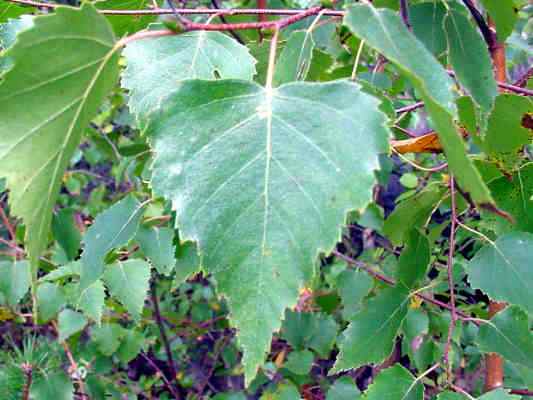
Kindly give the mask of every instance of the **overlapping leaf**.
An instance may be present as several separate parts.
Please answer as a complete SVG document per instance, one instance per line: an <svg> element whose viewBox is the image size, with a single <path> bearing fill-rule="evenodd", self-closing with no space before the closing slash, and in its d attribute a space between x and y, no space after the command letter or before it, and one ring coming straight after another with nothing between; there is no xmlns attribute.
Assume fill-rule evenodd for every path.
<svg viewBox="0 0 533 400"><path fill-rule="evenodd" d="M254 377L270 346L271 333L279 329L284 310L296 303L299 290L312 275L317 254L332 248L339 236L339 227L349 209L361 209L370 201L375 169L379 168L377 154L386 150L388 133L384 127L385 117L378 109L379 101L360 91L356 84L345 82L322 84L292 83L268 90L250 82L224 80L212 82L192 80L184 82L178 94L169 99L167 109L154 120L150 131L156 156L152 184L156 192L171 199L178 218L182 240L198 241L204 268L215 275L220 293L227 297L233 323L239 328L238 339L244 351L243 360L247 383Z"/></svg>
<svg viewBox="0 0 533 400"><path fill-rule="evenodd" d="M231 78L251 80L255 73L255 61L246 48L225 34L218 32L196 31L178 35L135 41L126 46L123 53L126 59L127 67L122 76L122 85L130 91L129 108L142 120L161 105L164 100L177 90L181 81L194 78L201 79Z"/></svg>
<svg viewBox="0 0 533 400"><path fill-rule="evenodd" d="M349 8L343 23L348 26L351 31L394 63L410 77L414 85L423 99L446 154L449 166L458 181L465 190L469 191L474 201L479 204L493 204L492 197L474 165L467 155L465 145L453 122L457 118L452 89L452 83L443 68L424 46L404 25L398 15L387 9L377 9L367 4L357 4Z"/></svg>
<svg viewBox="0 0 533 400"><path fill-rule="evenodd" d="M533 313L533 298L531 294L533 290L533 268L531 268L531 254L533 254L533 234L524 232L512 232L501 236L493 243L486 244L468 264L469 280L472 286L481 290L487 294L493 299L504 301L521 306L530 313Z"/></svg>
<svg viewBox="0 0 533 400"><path fill-rule="evenodd" d="M23 218L26 225L27 246L34 271L37 265L39 255L47 244L52 211L60 186L63 173L81 139L81 135L103 100L118 80L118 56L114 51L114 36L106 20L88 3L80 9L58 8L55 14L35 18L33 27L20 33L17 40L6 54L14 65L3 77L0 91L0 175L6 177L10 193L9 198L13 214ZM46 60L35 74L35 59Z"/></svg>
<svg viewBox="0 0 533 400"><path fill-rule="evenodd" d="M333 369L334 372L355 368L368 363L380 362L388 356L392 350L393 342L407 312L408 296L408 290L402 287L388 288L372 299L368 303L360 312L356 314L343 334L344 338L340 346L340 351Z"/></svg>

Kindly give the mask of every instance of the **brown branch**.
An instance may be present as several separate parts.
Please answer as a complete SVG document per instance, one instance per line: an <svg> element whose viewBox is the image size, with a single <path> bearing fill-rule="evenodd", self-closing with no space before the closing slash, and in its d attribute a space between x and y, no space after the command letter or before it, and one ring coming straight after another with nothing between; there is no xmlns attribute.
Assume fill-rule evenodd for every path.
<svg viewBox="0 0 533 400"><path fill-rule="evenodd" d="M244 40L233 30L229 30L228 33L236 40L241 44L245 44ZM211 0L211 3L215 9L220 10L221 10L220 4L219 4L218 0ZM223 14L217 14L218 17L222 23L226 24L228 23L226 19Z"/></svg>

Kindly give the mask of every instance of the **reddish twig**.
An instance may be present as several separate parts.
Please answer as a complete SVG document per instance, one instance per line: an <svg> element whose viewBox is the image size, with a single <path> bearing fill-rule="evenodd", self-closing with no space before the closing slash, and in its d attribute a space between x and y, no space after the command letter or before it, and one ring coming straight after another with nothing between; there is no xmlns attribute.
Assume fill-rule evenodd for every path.
<svg viewBox="0 0 533 400"><path fill-rule="evenodd" d="M177 8L176 10L179 14L186 15L214 15L218 14L223 15L261 15L259 14L284 16L297 15L307 11L304 9L223 9L219 10L217 9L199 8L195 9ZM127 10L121 10L103 9L98 12L107 15L128 15L132 16L155 15L169 15L174 14L173 9L163 8L153 8L149 9ZM2 0L7 2L41 8L52 9L59 7L70 7L61 4L53 3L46 3L30 0ZM340 17L344 16L345 12L337 10L325 10L323 15L328 16L336 16Z"/></svg>
<svg viewBox="0 0 533 400"><path fill-rule="evenodd" d="M525 389L512 389L511 391L510 389L510 394L520 395L523 396L533 397L533 391L532 391Z"/></svg>
<svg viewBox="0 0 533 400"><path fill-rule="evenodd" d="M0 216L2 220L4 225L8 231L10 235L10 239L14 241L16 237L14 229L9 220L2 206L0 206Z"/></svg>
<svg viewBox="0 0 533 400"><path fill-rule="evenodd" d="M444 364L446 368L446 373L448 382L452 383L452 369L449 358L449 354L452 342L452 338L457 320L458 320L455 301L455 294L453 274L453 264L455 249L455 237L457 221L457 217L455 183L453 175L451 175L450 180L451 213L451 223L449 241L449 245L447 265L447 276L450 293L450 308L451 319L448 331L448 334L443 356Z"/></svg>
<svg viewBox="0 0 533 400"><path fill-rule="evenodd" d="M70 365L69 370L69 375L75 379L78 385L78 391L77 389L78 395L82 398L88 398L87 394L86 394L83 380L79 374L79 370L77 362L74 358L69 346L66 340L61 342L61 343ZM59 334L57 324L52 320L52 325L58 336Z"/></svg>

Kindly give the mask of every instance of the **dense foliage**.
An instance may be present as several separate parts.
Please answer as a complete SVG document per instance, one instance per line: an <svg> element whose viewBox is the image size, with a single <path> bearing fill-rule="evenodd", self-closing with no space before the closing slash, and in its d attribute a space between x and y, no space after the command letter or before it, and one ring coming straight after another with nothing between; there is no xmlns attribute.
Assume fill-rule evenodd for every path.
<svg viewBox="0 0 533 400"><path fill-rule="evenodd" d="M2 399L284 399L451 400L461 399L508 400L533 396L533 149L531 140L533 127L533 4L525 0L398 0L342 1L291 0L160 3L156 0L104 0L63 5L22 0L0 0L0 334L0 391Z"/></svg>

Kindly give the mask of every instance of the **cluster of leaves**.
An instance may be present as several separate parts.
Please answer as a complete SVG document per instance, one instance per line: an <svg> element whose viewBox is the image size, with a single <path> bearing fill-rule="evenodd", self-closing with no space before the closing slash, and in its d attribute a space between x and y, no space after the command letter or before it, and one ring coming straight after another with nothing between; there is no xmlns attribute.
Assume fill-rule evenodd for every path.
<svg viewBox="0 0 533 400"><path fill-rule="evenodd" d="M147 0L86 2L77 8L59 6L45 11L0 0L0 157L2 238L0 252L0 347L0 389L7 399L139 398L292 399L518 399L517 390L533 389L533 339L530 332L533 238L532 94L524 67L533 58L532 7L526 0L480 0L483 12L472 15L471 1L429 0L384 0L338 4L343 20L318 8L307 18L294 18L280 29L267 18L265 30L229 30L200 15L196 20L216 29L169 30L168 17L103 14L98 11L148 8ZM485 353L498 353L505 359L505 387L482 395ZM521 82L511 92L499 92L490 55L498 43L507 45L507 72ZM271 8L316 7L313 1L269 2ZM490 320L488 299L507 303L507 307ZM485 16L491 15L497 34L483 30ZM240 23L248 16L225 15L227 23ZM229 7L247 7L227 1Z"/></svg>

